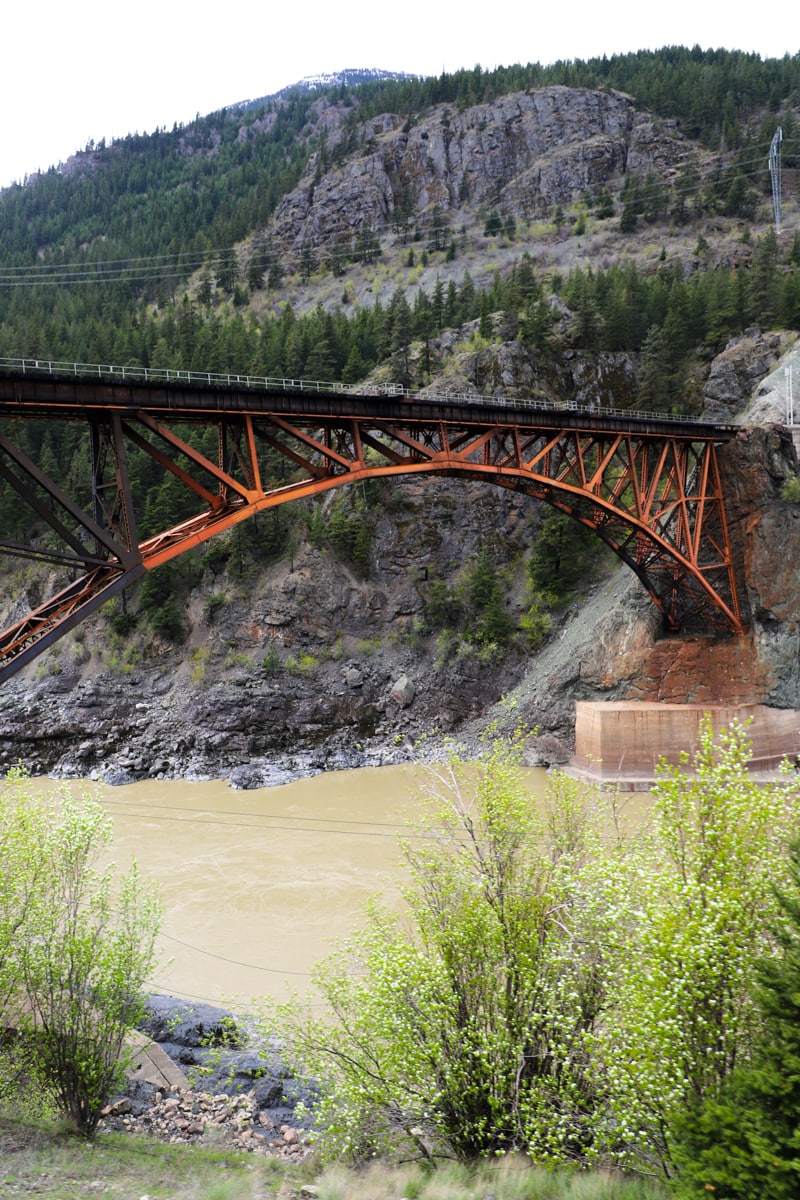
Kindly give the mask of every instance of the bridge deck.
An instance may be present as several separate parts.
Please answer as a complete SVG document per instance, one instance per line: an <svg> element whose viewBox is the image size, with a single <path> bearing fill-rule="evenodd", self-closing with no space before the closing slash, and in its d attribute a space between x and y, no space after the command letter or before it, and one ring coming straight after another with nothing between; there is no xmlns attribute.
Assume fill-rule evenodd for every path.
<svg viewBox="0 0 800 1200"><path fill-rule="evenodd" d="M381 394L297 381L265 381L264 385L242 383L239 376L210 376L205 384L199 374L185 379L186 373L174 373L167 379L151 378L168 372L147 372L148 378L96 377L0 368L0 418L83 420L90 414L116 412L129 417L144 409L153 415L203 423L219 414L284 415L300 418L406 421L417 419L425 423L440 420L462 424L512 424L524 429L564 429L688 438L725 442L741 431L741 426L706 422L685 417L614 409L594 409L574 404L555 405L540 401L439 394L428 396L394 387Z"/></svg>

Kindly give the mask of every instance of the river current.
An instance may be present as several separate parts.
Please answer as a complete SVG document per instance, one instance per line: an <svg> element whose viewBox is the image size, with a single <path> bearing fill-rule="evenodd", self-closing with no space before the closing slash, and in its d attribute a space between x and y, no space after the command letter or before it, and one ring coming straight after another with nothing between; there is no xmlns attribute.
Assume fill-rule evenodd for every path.
<svg viewBox="0 0 800 1200"><path fill-rule="evenodd" d="M293 993L309 996L311 967L362 922L366 900L380 892L389 903L396 903L404 874L398 843L414 813L422 768L391 766L320 774L281 786L245 791L232 790L226 782L148 781L117 787L74 781L67 785L43 779L37 783L46 792L66 786L74 793L86 793L101 801L113 818L113 860L124 870L135 858L143 875L157 882L164 906L158 965L149 983L153 990L234 1007L248 1006L253 998L285 1000ZM531 771L531 788L535 795L543 792L545 772Z"/></svg>
<svg viewBox="0 0 800 1200"><path fill-rule="evenodd" d="M65 786L100 799L114 820L113 860L124 870L135 857L142 874L158 883L164 906L159 963L149 983L152 990L233 1007L250 1007L252 1000L286 1000L293 992L312 1000L311 967L330 952L335 939L344 938L362 922L366 900L379 892L389 904L397 903L404 876L398 839L405 834L418 806L418 789L426 768L391 766L320 774L285 785L248 791L233 791L225 782L149 781L118 787L73 782ZM528 779L534 804L544 795L546 771L530 770ZM40 779L42 789L53 790L66 785Z"/></svg>

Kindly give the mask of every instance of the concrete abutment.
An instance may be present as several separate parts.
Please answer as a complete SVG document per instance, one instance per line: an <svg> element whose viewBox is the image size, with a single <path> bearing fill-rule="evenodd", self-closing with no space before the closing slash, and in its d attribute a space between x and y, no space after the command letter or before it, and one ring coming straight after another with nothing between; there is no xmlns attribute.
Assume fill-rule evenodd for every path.
<svg viewBox="0 0 800 1200"><path fill-rule="evenodd" d="M750 771L754 776L766 780L776 778L784 758L794 763L800 754L800 710L774 708L761 704L689 704L637 701L595 702L579 700L576 704L575 753L566 769L568 773L590 782L613 785L623 790L648 790L656 780L660 760L678 766L685 753L691 758L699 745L701 724L707 715L716 734L736 721L746 726L746 735L751 745Z"/></svg>

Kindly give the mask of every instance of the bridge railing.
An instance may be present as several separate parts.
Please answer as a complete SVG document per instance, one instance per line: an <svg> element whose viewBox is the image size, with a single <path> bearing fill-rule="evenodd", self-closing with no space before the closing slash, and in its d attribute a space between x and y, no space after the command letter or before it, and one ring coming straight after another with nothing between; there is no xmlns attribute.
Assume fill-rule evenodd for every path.
<svg viewBox="0 0 800 1200"><path fill-rule="evenodd" d="M713 422L681 414L613 408L579 404L575 401L555 402L530 398L510 398L499 396L484 396L476 391L464 392L434 391L423 394L417 389L410 389L398 383L361 383L348 385L338 382L160 368L45 360L32 358L0 358L0 369L16 373L101 379L116 382L186 383L223 389L244 388L262 391L338 394L358 396L377 396L444 403L473 404L530 409L551 412L582 412L588 415L650 421L673 421L683 423L708 425Z"/></svg>

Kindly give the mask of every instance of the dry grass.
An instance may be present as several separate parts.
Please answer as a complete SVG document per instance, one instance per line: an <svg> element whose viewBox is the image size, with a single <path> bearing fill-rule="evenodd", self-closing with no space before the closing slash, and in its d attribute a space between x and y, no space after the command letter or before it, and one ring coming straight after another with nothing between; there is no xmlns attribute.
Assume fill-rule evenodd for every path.
<svg viewBox="0 0 800 1200"><path fill-rule="evenodd" d="M312 1160L299 1167L275 1159L241 1153L213 1144L206 1148L157 1143L135 1135L102 1135L90 1144L48 1124L32 1125L0 1118L0 1200L34 1196L41 1200L86 1200L97 1196L116 1200L270 1200L302 1200L302 1185L312 1183L320 1200L488 1200L599 1200L666 1200L666 1191L653 1182L627 1179L613 1172L579 1173L551 1172L531 1167L525 1159L511 1159L470 1167L449 1162L430 1172L415 1164L396 1167L378 1164L357 1172L340 1166L328 1168L315 1178Z"/></svg>
<svg viewBox="0 0 800 1200"><path fill-rule="evenodd" d="M330 1168L318 1178L319 1200L485 1200L488 1196L495 1200L665 1200L667 1193L658 1185L649 1181L627 1179L616 1173L602 1172L580 1173L546 1171L534 1168L523 1159L510 1159L500 1162L482 1164L476 1167L449 1164L427 1173L417 1166L398 1168L376 1165L357 1173L340 1167Z"/></svg>

